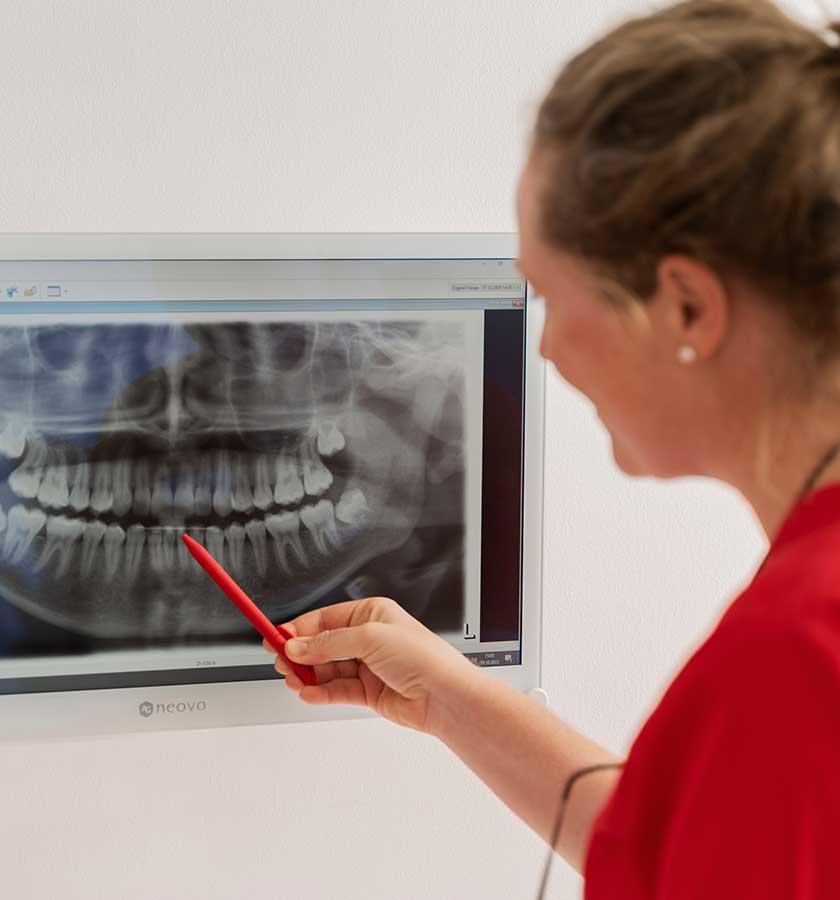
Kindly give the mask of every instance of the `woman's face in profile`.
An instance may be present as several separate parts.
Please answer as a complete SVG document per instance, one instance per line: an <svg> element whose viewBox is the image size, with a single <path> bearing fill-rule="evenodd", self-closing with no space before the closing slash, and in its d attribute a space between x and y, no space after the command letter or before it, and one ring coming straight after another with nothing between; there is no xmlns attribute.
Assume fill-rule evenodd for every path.
<svg viewBox="0 0 840 900"><path fill-rule="evenodd" d="M655 475L668 465L661 458L668 444L663 430L668 430L671 400L677 400L674 390L662 376L662 362L651 337L631 325L627 317L609 305L593 284L591 273L584 260L545 244L540 235L538 206L544 175L541 158L532 154L521 175L517 193L520 271L545 303L545 319L539 352L565 380L589 399L612 439L615 459L621 469L629 475Z"/></svg>

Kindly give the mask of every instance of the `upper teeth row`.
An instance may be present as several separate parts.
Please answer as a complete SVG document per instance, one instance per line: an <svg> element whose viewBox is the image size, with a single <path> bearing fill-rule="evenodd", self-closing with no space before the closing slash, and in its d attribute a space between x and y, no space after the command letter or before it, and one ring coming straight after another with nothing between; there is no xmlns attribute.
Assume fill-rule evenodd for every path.
<svg viewBox="0 0 840 900"><path fill-rule="evenodd" d="M119 517L130 512L137 516L208 515L212 509L218 516L226 516L232 511L247 512L255 508L267 510L275 504L297 505L305 495L321 496L333 483L333 476L313 450L302 449L298 457L282 454L252 458L222 450L203 455L196 466L162 464L152 468L147 460L122 459L117 461L67 465L62 460L46 466L47 448L42 442L33 442L20 466L9 477L8 484L19 497L36 500L45 508L61 509L69 507L78 512L89 509L99 514L110 511Z"/></svg>

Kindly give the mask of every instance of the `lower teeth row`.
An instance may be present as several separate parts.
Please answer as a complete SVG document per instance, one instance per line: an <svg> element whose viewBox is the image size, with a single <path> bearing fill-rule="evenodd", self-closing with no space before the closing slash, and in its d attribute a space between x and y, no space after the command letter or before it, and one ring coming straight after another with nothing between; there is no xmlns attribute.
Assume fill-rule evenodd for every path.
<svg viewBox="0 0 840 900"><path fill-rule="evenodd" d="M121 570L130 580L137 576L146 550L148 566L155 572L187 571L195 565L180 537L186 529L173 527L145 527L136 523L125 529L119 525L60 516L48 516L40 509L17 505L6 515L0 507L0 532L5 532L0 555L12 565L21 561L38 535L45 529L45 542L36 566L41 570L52 562L58 575L64 575L79 552L81 576L101 571L109 581ZM187 533L206 547L219 562L234 571L242 571L246 543L250 548L254 566L260 575L266 574L271 548L280 567L289 574L294 563L307 567L309 560L302 544L300 525L307 530L318 553L324 556L342 547L336 519L354 528L363 525L369 517L369 508L360 489L348 489L337 506L325 499L296 511L285 511L241 524L234 523L224 528L213 526L186 528Z"/></svg>

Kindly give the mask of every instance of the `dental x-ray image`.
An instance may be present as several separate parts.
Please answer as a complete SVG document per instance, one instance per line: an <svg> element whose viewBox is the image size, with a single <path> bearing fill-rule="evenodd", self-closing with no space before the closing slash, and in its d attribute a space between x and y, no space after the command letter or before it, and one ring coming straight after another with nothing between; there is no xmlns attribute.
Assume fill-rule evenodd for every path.
<svg viewBox="0 0 840 900"><path fill-rule="evenodd" d="M251 628L190 558L179 536L185 531L206 546L275 623L286 621L308 609L370 594L388 594L431 628L461 630L464 604L464 339L462 323L442 320L232 320L193 315L182 320L0 325L0 600L32 618L88 638L88 646L131 647L241 641Z"/></svg>

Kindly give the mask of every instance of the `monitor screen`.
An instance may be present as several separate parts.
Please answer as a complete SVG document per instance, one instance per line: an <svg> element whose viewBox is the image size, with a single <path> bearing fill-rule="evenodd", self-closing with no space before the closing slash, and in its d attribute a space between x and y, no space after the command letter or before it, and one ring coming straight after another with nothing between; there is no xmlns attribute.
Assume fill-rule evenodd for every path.
<svg viewBox="0 0 840 900"><path fill-rule="evenodd" d="M368 596L387 595L481 666L516 666L521 658L523 456L525 377L526 285L510 259L78 259L0 260L0 695L256 681L278 677L257 633L191 558L179 537L186 532L205 546L274 623L284 623L317 607Z"/></svg>

